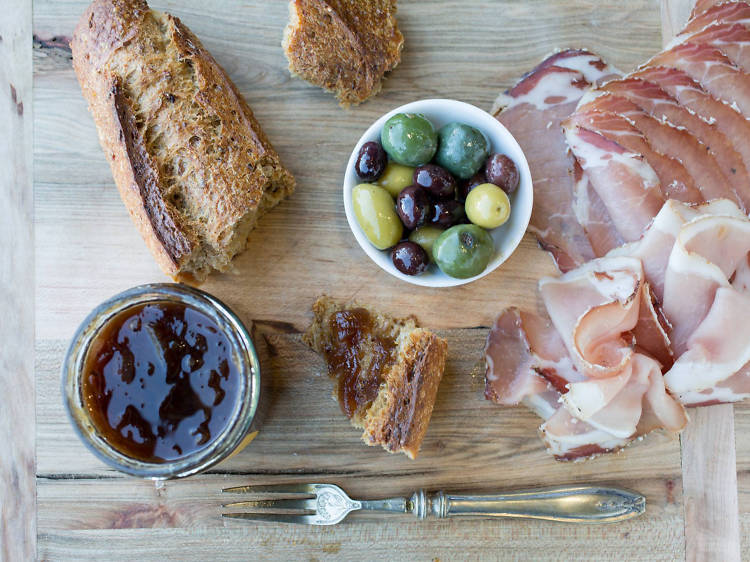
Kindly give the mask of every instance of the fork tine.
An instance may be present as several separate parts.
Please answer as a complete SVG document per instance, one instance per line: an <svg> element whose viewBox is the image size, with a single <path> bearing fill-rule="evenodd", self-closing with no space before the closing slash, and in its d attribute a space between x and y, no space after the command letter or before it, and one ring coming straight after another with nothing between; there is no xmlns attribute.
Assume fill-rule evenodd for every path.
<svg viewBox="0 0 750 562"><path fill-rule="evenodd" d="M315 496L315 484L279 484L277 485L251 485L231 487L223 489L222 493L229 493L272 494L304 494L311 496Z"/></svg>
<svg viewBox="0 0 750 562"><path fill-rule="evenodd" d="M221 515L226 518L257 521L274 522L305 524L315 524L315 516L311 515L268 514L251 513L232 513Z"/></svg>
<svg viewBox="0 0 750 562"><path fill-rule="evenodd" d="M316 508L316 499L279 498L281 499L241 501L223 504L222 507L227 508L232 508L249 507L267 509L297 509L314 511Z"/></svg>

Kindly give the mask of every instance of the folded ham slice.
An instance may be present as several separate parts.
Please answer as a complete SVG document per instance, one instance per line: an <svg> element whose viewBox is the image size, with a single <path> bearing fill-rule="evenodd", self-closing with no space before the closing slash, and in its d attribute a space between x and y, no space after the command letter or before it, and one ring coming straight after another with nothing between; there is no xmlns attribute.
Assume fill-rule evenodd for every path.
<svg viewBox="0 0 750 562"><path fill-rule="evenodd" d="M750 330L743 329L750 312L750 296L745 285L750 279L750 220L736 204L728 200L717 200L697 206L669 199L642 238L557 277L541 279L539 287L548 319L509 308L501 314L488 336L486 347L486 397L502 405L527 404L545 420L540 429L546 446L558 459L569 460L615 450L657 428L679 432L688 421L683 406L742 400L750 395ZM649 281L658 289L652 294Z"/></svg>

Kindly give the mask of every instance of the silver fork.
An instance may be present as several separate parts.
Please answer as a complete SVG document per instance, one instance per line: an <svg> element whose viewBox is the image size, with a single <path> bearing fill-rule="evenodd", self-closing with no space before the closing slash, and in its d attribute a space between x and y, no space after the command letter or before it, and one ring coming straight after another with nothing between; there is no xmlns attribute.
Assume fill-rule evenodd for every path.
<svg viewBox="0 0 750 562"><path fill-rule="evenodd" d="M223 517L238 519L319 525L339 524L351 511L362 510L391 513L411 513L421 520L430 517L442 518L458 516L528 518L577 523L599 523L620 521L640 515L645 511L646 499L641 494L623 489L593 486L554 487L487 495L473 495L451 494L443 492L429 493L419 490L409 498L403 497L369 501L353 500L338 486L318 483L257 486L241 486L223 489L224 494L249 494L253 499L223 504L224 508L251 508L252 512L224 513Z"/></svg>

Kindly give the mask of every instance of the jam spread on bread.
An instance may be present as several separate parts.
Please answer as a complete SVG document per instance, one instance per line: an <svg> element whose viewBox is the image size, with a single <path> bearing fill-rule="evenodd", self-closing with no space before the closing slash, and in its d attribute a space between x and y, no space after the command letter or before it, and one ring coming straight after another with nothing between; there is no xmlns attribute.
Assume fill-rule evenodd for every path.
<svg viewBox="0 0 750 562"><path fill-rule="evenodd" d="M393 361L396 345L393 339L375 333L374 319L365 308L354 308L349 310L341 310L331 315L329 321L332 338L325 351L326 358L330 375L338 380L338 397L342 409L349 418L367 409L377 396L385 367Z"/></svg>
<svg viewBox="0 0 750 562"><path fill-rule="evenodd" d="M116 450L132 458L147 462L164 462L179 459L207 446L221 434L231 418L239 394L240 374L233 358L233 346L229 338L213 320L202 312L183 303L165 302L152 302L131 307L116 315L104 325L87 353L82 388L83 402L99 435Z"/></svg>

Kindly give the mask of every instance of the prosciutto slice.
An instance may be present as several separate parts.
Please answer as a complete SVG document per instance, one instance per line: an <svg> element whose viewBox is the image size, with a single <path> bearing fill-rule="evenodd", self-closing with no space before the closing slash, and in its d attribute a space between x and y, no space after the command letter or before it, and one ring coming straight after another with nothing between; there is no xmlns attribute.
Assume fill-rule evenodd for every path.
<svg viewBox="0 0 750 562"><path fill-rule="evenodd" d="M685 73L676 69L664 67L648 67L635 72L632 76L653 82L676 99L680 104L703 120L713 125L726 136L734 148L741 156L746 169L750 170L750 122L741 115L736 108L724 103L713 97L704 90L701 85Z"/></svg>
<svg viewBox="0 0 750 562"><path fill-rule="evenodd" d="M704 89L715 97L737 107L745 118L750 117L750 76L732 63L723 53L709 45L684 42L655 56L644 66L664 66L680 69L702 85Z"/></svg>
<svg viewBox="0 0 750 562"><path fill-rule="evenodd" d="M563 125L566 140L581 167L606 207L612 223L621 237L626 241L638 240L665 200L662 195L658 176L645 159L643 155L629 150L620 144L591 129L582 126L575 120L568 119Z"/></svg>
<svg viewBox="0 0 750 562"><path fill-rule="evenodd" d="M594 102L586 105L576 111L567 122L566 126L574 124L586 129L594 131L634 153L640 154L653 169L659 180L659 186L663 198L674 198L684 201L702 201L702 195L694 180L685 167L678 159L667 156L653 148L642 132L635 127L627 118L622 115L610 112L604 107Z"/></svg>
<svg viewBox="0 0 750 562"><path fill-rule="evenodd" d="M497 100L493 112L497 118L515 137L525 152L531 171L535 194L535 203L529 228L537 237L542 247L550 252L561 270L566 271L596 256L584 226L588 223L599 238L617 239L603 205L592 199L586 179L575 172L576 165L566 146L559 122L568 117L589 87L616 75L616 71L591 52L579 50L567 50L550 56ZM584 218L583 226L576 215Z"/></svg>
<svg viewBox="0 0 750 562"><path fill-rule="evenodd" d="M709 26L704 29L693 34L683 34L675 39L675 44L686 41L697 44L703 44L713 47L722 53L734 64L746 72L750 71L750 30L744 25L740 23L724 23Z"/></svg>
<svg viewBox="0 0 750 562"><path fill-rule="evenodd" d="M746 25L750 24L750 4L740 1L725 1L722 3L717 3L707 8L705 7L700 11L697 3L696 8L699 13L694 15L683 30L678 37L685 37L700 31L709 26L718 23L741 23Z"/></svg>
<svg viewBox="0 0 750 562"><path fill-rule="evenodd" d="M688 141L690 147L694 150L704 150L709 153L705 159L700 153L697 162L688 159L687 163L693 167L704 167L708 160L712 170L714 161L721 176L714 172L708 181L718 176L725 178L730 185L725 185L718 188L712 183L713 192L707 194L707 198L712 198L717 192L737 200L745 209L750 208L750 176L741 156L727 137L719 128L681 105L678 101L653 82L637 78L625 78L618 80L612 80L600 88L600 92L606 92L626 99L641 111L647 113L651 118L672 125L672 135L675 129L683 134L692 134L698 142ZM684 154L674 152L674 148L668 144L667 149L661 151L680 159ZM645 121L640 116L632 121L636 127ZM698 168L696 177L700 177L705 170ZM651 140L656 140L647 133L647 129L640 128ZM637 116L631 111L622 115ZM684 201L691 201L690 198L676 197ZM674 180L684 182L682 178L676 176ZM658 144L655 148L659 150Z"/></svg>

